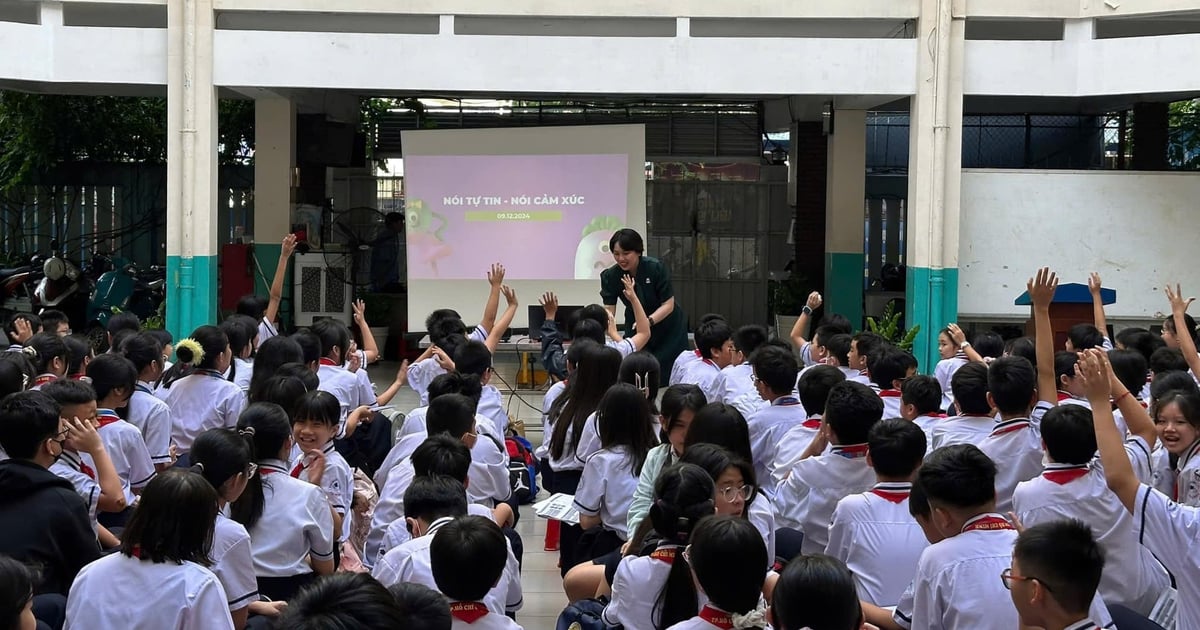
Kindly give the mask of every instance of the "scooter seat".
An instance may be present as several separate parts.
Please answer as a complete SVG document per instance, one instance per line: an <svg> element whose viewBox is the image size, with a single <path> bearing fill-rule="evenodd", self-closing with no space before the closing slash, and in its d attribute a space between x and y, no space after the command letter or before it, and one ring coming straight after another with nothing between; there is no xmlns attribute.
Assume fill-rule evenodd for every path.
<svg viewBox="0 0 1200 630"><path fill-rule="evenodd" d="M0 278L5 278L22 273L30 272L32 268L29 266L21 266L23 267L0 269Z"/></svg>

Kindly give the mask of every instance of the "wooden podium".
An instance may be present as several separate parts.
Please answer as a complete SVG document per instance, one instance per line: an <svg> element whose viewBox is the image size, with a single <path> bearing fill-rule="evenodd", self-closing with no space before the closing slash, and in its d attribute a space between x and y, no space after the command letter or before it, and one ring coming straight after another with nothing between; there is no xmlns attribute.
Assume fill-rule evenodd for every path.
<svg viewBox="0 0 1200 630"><path fill-rule="evenodd" d="M1051 327L1054 339L1054 346L1056 350L1064 348L1068 331L1072 326L1082 323L1093 323L1092 299L1087 285L1078 283L1066 283L1058 286L1049 309ZM1027 290L1015 299L1014 305L1030 307L1030 317L1025 324L1025 334L1031 337L1035 337L1035 326L1032 304ZM1116 303L1116 290L1101 288L1101 302L1106 305ZM1109 335L1109 331L1101 331L1105 336Z"/></svg>

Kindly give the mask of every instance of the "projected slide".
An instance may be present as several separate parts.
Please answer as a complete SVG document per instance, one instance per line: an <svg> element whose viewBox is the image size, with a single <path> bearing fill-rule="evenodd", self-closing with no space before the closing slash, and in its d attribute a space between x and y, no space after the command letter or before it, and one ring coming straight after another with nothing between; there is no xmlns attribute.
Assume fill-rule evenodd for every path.
<svg viewBox="0 0 1200 630"><path fill-rule="evenodd" d="M413 155L404 157L408 270L409 280L478 280L491 262L504 261L508 280L593 280L614 261L608 251L608 241L614 231L627 225L629 158L628 154L592 154L588 155Z"/></svg>

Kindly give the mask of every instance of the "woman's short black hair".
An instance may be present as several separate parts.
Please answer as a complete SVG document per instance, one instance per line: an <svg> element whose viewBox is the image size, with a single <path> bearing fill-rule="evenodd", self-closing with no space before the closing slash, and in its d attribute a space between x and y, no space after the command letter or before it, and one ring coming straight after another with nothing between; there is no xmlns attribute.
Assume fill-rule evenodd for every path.
<svg viewBox="0 0 1200 630"><path fill-rule="evenodd" d="M821 554L799 556L790 562L783 571L776 585L772 599L773 627L779 630L799 630L806 627L812 630L855 630L862 625L862 611L853 576L845 564L833 557Z"/></svg>
<svg viewBox="0 0 1200 630"><path fill-rule="evenodd" d="M644 254L644 242L642 236L635 230L628 228L622 228L614 233L609 242L610 251L613 251L619 245L622 250L636 253L640 255Z"/></svg>
<svg viewBox="0 0 1200 630"><path fill-rule="evenodd" d="M24 609L33 597L33 590L39 579L37 572L21 562L11 557L4 555L0 555L0 627L14 629L21 627L20 618Z"/></svg>
<svg viewBox="0 0 1200 630"><path fill-rule="evenodd" d="M262 341L255 353L254 366L249 388L248 397L251 401L259 400L262 395L267 381L274 376L279 368L284 365L290 363L305 364L305 358L304 353L299 343L291 337L276 336Z"/></svg>
<svg viewBox="0 0 1200 630"><path fill-rule="evenodd" d="M405 630L450 630L453 623L446 598L441 593L421 584L409 582L401 582L393 585L388 589L394 598L404 620Z"/></svg>
<svg viewBox="0 0 1200 630"><path fill-rule="evenodd" d="M457 518L439 528L430 545L431 568L434 580L439 590L453 602L476 602L483 599L503 574L508 559L507 540L497 524L485 517L470 515Z"/></svg>
<svg viewBox="0 0 1200 630"><path fill-rule="evenodd" d="M245 473L249 465L253 460L253 448L250 441L250 436L244 436L234 429L219 428L205 431L196 438L189 453L190 461L201 466L201 473L218 491L228 480L241 473Z"/></svg>
<svg viewBox="0 0 1200 630"><path fill-rule="evenodd" d="M168 562L179 563L189 561L205 566L210 566L218 497L216 490L200 472L201 466L195 466L192 470L174 469L161 472L152 479L142 491L140 499L121 536L121 554L158 563Z"/></svg>
<svg viewBox="0 0 1200 630"><path fill-rule="evenodd" d="M110 394L113 390L123 388L127 396L132 395L137 382L138 371L130 360L119 354L106 353L93 360L87 368L87 375L91 381L91 385L95 392L97 401L102 400Z"/></svg>
<svg viewBox="0 0 1200 630"><path fill-rule="evenodd" d="M392 595L385 587L367 573L347 572L338 572L320 578L302 589L291 599L274 627L292 630L349 630L363 628L386 630L402 630L410 627Z"/></svg>
<svg viewBox="0 0 1200 630"><path fill-rule="evenodd" d="M667 419L667 430L669 431L675 428L680 423L679 416L685 411L690 411L694 414L698 413L707 403L705 395L699 387L693 384L682 384L670 385L663 393L660 413Z"/></svg>
<svg viewBox="0 0 1200 630"><path fill-rule="evenodd" d="M719 608L730 613L744 614L757 608L768 566L767 549L762 536L748 520L730 516L708 516L699 523L692 535L690 547L690 563L697 581L710 601Z"/></svg>
<svg viewBox="0 0 1200 630"><path fill-rule="evenodd" d="M120 353L132 362L135 369L139 374L149 366L156 363L161 365L163 361L163 345L156 336L146 331L135 334L123 342L119 348ZM72 364L75 359L72 355Z"/></svg>

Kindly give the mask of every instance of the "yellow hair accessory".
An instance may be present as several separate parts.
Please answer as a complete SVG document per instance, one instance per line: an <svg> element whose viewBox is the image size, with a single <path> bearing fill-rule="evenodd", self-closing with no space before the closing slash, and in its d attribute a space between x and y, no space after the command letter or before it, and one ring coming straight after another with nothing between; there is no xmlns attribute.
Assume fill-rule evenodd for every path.
<svg viewBox="0 0 1200 630"><path fill-rule="evenodd" d="M192 365L196 365L200 363L204 360L205 353L201 345L195 340L191 338L185 338L176 344L175 348L177 357L184 363ZM180 350L188 350L192 356L191 361L183 361L183 357L180 354Z"/></svg>

